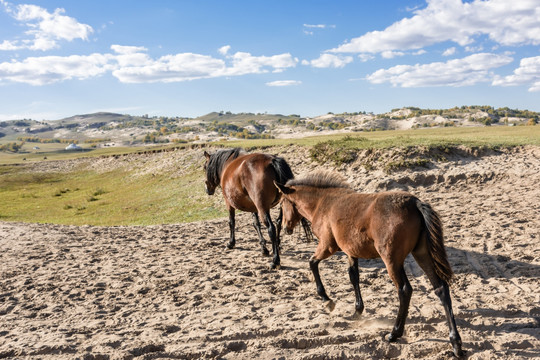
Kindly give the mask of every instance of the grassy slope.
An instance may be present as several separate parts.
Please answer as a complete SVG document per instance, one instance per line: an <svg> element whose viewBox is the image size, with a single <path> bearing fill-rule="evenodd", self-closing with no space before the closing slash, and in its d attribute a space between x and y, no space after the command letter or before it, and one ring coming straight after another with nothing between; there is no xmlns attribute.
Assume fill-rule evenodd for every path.
<svg viewBox="0 0 540 360"><path fill-rule="evenodd" d="M156 176L149 175L137 176L125 171L117 170L101 174L89 171L74 171L66 174L54 173L50 174L26 173L20 168L7 166L0 168L0 220L10 221L42 222L80 225L84 224L101 225L143 225L186 222L214 218L226 215L223 208L215 207L204 191L203 174L201 170L193 170L184 176L176 179L166 175Z"/></svg>
<svg viewBox="0 0 540 360"><path fill-rule="evenodd" d="M88 144L80 144L84 151L65 151L66 144L59 144L55 143L47 144L43 144L25 143L21 153L0 152L0 165L5 164L16 164L33 161L54 160L61 160L88 157L92 157L105 156L119 154L126 154L156 149L170 147L168 146L159 145L144 147L115 147L91 149ZM38 150L31 149L36 145L41 149Z"/></svg>
<svg viewBox="0 0 540 360"><path fill-rule="evenodd" d="M0 188L0 220L11 221L46 222L67 224L120 225L142 225L185 222L226 216L221 195L217 194L212 199L204 193L204 173L196 164L181 177L165 174L135 176L131 172L119 169L101 174L86 170L76 170L66 173L43 173L27 172L24 167L12 164L25 162L17 158L0 158ZM530 127L454 128L363 133L352 134L344 141L345 134L290 140L262 140L238 141L220 144L227 147L237 146L263 149L268 146L290 144L312 146L324 141L351 149L374 148L384 148L396 146L465 144L471 146L489 146L540 145L540 126ZM108 149L87 153L48 153L48 159L56 159L130 152L142 149Z"/></svg>

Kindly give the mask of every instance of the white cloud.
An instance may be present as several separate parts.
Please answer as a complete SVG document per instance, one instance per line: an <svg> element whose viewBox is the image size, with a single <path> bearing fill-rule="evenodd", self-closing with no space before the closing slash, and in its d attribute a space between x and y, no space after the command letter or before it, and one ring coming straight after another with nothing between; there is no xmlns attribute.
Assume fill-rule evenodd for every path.
<svg viewBox="0 0 540 360"><path fill-rule="evenodd" d="M475 36L486 35L493 41L502 45L509 45L540 44L540 2L536 0L511 1L505 0L476 0L464 3L460 0L427 0L428 6L423 9L415 11L413 17L400 20L381 31L373 31L353 39L329 51L336 53L377 53L388 51L418 49L441 42L452 41L462 46L473 44Z"/></svg>
<svg viewBox="0 0 540 360"><path fill-rule="evenodd" d="M367 54L361 53L363 54L359 54L358 57L359 58L361 62L366 62L375 58L375 56L371 54Z"/></svg>
<svg viewBox="0 0 540 360"><path fill-rule="evenodd" d="M306 28L309 28L324 29L329 28L333 28L337 27L335 25L317 24L304 24L302 25Z"/></svg>
<svg viewBox="0 0 540 360"><path fill-rule="evenodd" d="M451 47L447 49L441 54L444 56L450 56L456 53L456 49L455 47Z"/></svg>
<svg viewBox="0 0 540 360"><path fill-rule="evenodd" d="M40 50L44 51L58 47L57 40L73 41L75 39L88 40L89 35L93 32L93 28L89 25L80 23L74 18L64 15L65 10L61 8L57 8L53 13L49 13L46 9L35 5L30 5L24 4L13 7L10 3L2 1L6 12L15 19L20 22L24 23L29 29L24 33L31 37L28 39L10 41L6 40L0 45L0 50L16 50L21 49Z"/></svg>
<svg viewBox="0 0 540 360"><path fill-rule="evenodd" d="M0 50L15 50L19 49L19 46L14 42L6 40L5 40L1 43L0 44Z"/></svg>
<svg viewBox="0 0 540 360"><path fill-rule="evenodd" d="M231 47L230 45L227 45L220 47L218 50L219 53L225 56L225 54L226 56Z"/></svg>
<svg viewBox="0 0 540 360"><path fill-rule="evenodd" d="M144 83L189 81L197 79L234 76L272 72L282 72L288 68L297 66L298 60L287 53L271 56L255 56L245 52L238 52L224 59L220 59L205 55L190 53L183 53L163 56L157 59L153 59L148 55L146 47L114 45L110 46L115 54L94 54L87 56L79 56L75 55L66 57L57 56L35 57L28 58L22 61L15 61L0 63L0 81L22 82L34 85L43 85L70 79L84 79L109 72L120 81L126 83Z"/></svg>
<svg viewBox="0 0 540 360"><path fill-rule="evenodd" d="M464 50L467 52L476 53L476 52L480 52L484 50L482 45L478 45L480 46L465 46Z"/></svg>
<svg viewBox="0 0 540 360"><path fill-rule="evenodd" d="M314 25L310 24L304 24L302 25L306 28L319 28L324 29L326 26L327 25L321 24Z"/></svg>
<svg viewBox="0 0 540 360"><path fill-rule="evenodd" d="M115 52L119 54L126 55L128 55L147 51L147 48L140 46L129 46L115 45L111 45L111 49Z"/></svg>
<svg viewBox="0 0 540 360"><path fill-rule="evenodd" d="M386 59L391 59L395 57L402 56L406 55L404 54L406 53L395 51L390 51L389 50L381 52L381 56Z"/></svg>
<svg viewBox="0 0 540 360"><path fill-rule="evenodd" d="M336 25L316 24L303 24L303 32L308 35L314 35L314 31L312 30L320 30L330 28L334 28L337 26Z"/></svg>
<svg viewBox="0 0 540 360"><path fill-rule="evenodd" d="M511 57L503 55L484 53L476 54L460 59L455 59L444 62L436 62L428 64L404 65L395 66L388 69L379 69L365 78L373 84L390 83L394 86L407 87L453 86L465 86L492 80L494 75L488 70L503 66L513 61Z"/></svg>
<svg viewBox="0 0 540 360"><path fill-rule="evenodd" d="M272 69L272 72L283 72L286 68L295 67L298 62L298 58L293 58L291 54L287 53L271 56L253 56L249 53L243 52L236 52L232 57L233 66L225 69L223 75L234 76L249 74L265 73Z"/></svg>
<svg viewBox="0 0 540 360"><path fill-rule="evenodd" d="M493 85L498 86L507 86L530 85L529 91L540 91L540 56L521 59L519 67L513 71L513 75L502 77L497 75L493 81Z"/></svg>
<svg viewBox="0 0 540 360"><path fill-rule="evenodd" d="M113 57L117 62L119 67L122 68L132 66L144 66L152 64L152 59L145 52L148 50L144 47L134 46L130 46L112 45L111 49L118 54Z"/></svg>
<svg viewBox="0 0 540 360"><path fill-rule="evenodd" d="M92 54L87 56L83 56L73 55L65 57L58 56L30 57L20 62L6 62L0 63L0 82L4 81L19 82L34 85L40 85L49 84L70 79L85 79L101 75L113 68L110 64L111 56L106 54Z"/></svg>
<svg viewBox="0 0 540 360"><path fill-rule="evenodd" d="M310 65L317 68L342 68L349 63L351 63L353 60L352 56L340 56L332 54L325 53L318 58L310 61L304 60L302 62L303 65Z"/></svg>
<svg viewBox="0 0 540 360"><path fill-rule="evenodd" d="M155 60L146 57L146 63L139 65L120 64L122 65L111 73L123 83L142 83L163 82L167 83L214 77L218 76L224 72L225 64L223 60L213 58L209 56L190 53L183 53L174 55L167 55Z"/></svg>
<svg viewBox="0 0 540 360"><path fill-rule="evenodd" d="M278 80L280 81L267 82L266 84L267 86L276 87L293 86L302 84L302 82L301 81L293 80Z"/></svg>

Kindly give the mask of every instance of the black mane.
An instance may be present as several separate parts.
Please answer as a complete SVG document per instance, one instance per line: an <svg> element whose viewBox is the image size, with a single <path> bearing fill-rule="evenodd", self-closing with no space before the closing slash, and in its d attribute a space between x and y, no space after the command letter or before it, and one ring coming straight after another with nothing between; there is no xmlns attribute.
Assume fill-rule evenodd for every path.
<svg viewBox="0 0 540 360"><path fill-rule="evenodd" d="M244 153L244 149L239 148L220 150L211 155L206 169L207 180L211 183L215 185L219 185L223 168L225 164L230 158L233 159L237 158L239 155Z"/></svg>
<svg viewBox="0 0 540 360"><path fill-rule="evenodd" d="M290 180L285 184L288 186L307 186L321 188L344 188L351 189L350 185L337 173L328 171L317 171L310 173L301 178L297 178Z"/></svg>

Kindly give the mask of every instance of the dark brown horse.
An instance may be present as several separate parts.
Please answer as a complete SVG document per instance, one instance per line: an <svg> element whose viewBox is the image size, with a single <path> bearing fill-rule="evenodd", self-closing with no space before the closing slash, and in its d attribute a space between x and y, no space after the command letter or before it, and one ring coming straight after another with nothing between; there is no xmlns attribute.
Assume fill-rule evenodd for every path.
<svg viewBox="0 0 540 360"><path fill-rule="evenodd" d="M359 286L358 258L365 258L369 259L381 257L384 262L390 277L397 289L400 303L396 322L386 340L394 341L402 336L410 302L412 290L404 269L404 260L410 252L428 277L444 307L450 332L450 339L456 356L463 356L461 339L456 327L448 284L453 275L443 243L443 234L440 218L430 205L405 192L386 192L370 194L357 193L335 174L318 172L301 179L290 180L284 185L276 183L283 195L282 206L286 231L291 232L301 215L311 221L313 233L319 238L319 243L310 264L316 283L318 293L331 309L335 306L326 293L319 274L318 263L340 250L347 254L349 261L349 276L356 296L355 317L360 316L364 308Z"/></svg>
<svg viewBox="0 0 540 360"><path fill-rule="evenodd" d="M259 153L246 154L240 147L235 149L221 150L213 154L205 152L206 190L209 195L213 195L217 186L221 186L226 205L229 212L230 240L227 246L231 250L235 245L235 209L253 213L254 225L258 234L263 254L269 255L261 230L260 219L266 225L272 245L273 253L272 268L280 268L279 245L282 214L281 207L277 221L277 230L273 223L270 214L270 209L279 203L281 195L272 182L276 181L283 184L294 177L292 171L287 163L283 158L271 155Z"/></svg>

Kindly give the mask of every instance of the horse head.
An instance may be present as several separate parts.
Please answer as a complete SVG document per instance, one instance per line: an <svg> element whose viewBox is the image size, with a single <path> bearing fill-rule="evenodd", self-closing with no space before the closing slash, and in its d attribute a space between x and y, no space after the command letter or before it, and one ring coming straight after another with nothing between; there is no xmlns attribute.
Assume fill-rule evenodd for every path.
<svg viewBox="0 0 540 360"><path fill-rule="evenodd" d="M276 182L273 182L278 189L281 194L281 207L283 215L283 219L284 229L287 234L290 235L292 234L294 229L303 218L298 211L294 204L287 196L291 190L287 187Z"/></svg>
<svg viewBox="0 0 540 360"><path fill-rule="evenodd" d="M208 195L213 195L218 184L217 184L212 181L211 182L211 177L208 170L209 168L210 158L211 160L212 155L205 151L204 150L204 155L206 159L204 166L204 170L206 174L205 186L205 190Z"/></svg>

